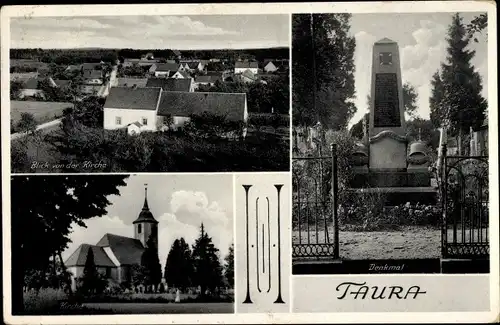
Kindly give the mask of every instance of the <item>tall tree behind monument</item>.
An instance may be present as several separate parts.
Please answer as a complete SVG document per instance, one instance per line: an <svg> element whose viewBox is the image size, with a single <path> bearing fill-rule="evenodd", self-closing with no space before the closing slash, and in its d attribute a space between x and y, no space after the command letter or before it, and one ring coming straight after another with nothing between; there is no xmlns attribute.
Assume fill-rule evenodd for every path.
<svg viewBox="0 0 500 325"><path fill-rule="evenodd" d="M441 70L441 75L443 91L443 95L440 101L431 106L432 114L446 120L440 122L449 124L450 135L459 137L459 154L462 154L462 135L467 134L470 128L477 128L482 124L485 118L485 112L487 108L487 101L481 94L483 87L481 77L472 64L471 61L475 55L475 51L467 49L471 39L467 33L462 17L457 13L452 17L452 22L448 29L447 41L448 45L446 62L442 63ZM436 88L437 83L432 85ZM431 97L434 101L437 99Z"/></svg>
<svg viewBox="0 0 500 325"><path fill-rule="evenodd" d="M294 122L295 126L312 126L319 122L326 127L332 129L343 129L357 110L353 102L355 97L354 78L355 67L354 62L355 38L349 35L351 14L301 14L292 16L292 68L293 84L292 89Z"/></svg>

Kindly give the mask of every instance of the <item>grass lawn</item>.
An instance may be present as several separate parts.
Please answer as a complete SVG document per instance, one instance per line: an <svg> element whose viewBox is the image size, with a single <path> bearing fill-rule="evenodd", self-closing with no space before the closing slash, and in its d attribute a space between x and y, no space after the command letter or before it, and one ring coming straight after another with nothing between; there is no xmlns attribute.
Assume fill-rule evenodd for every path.
<svg viewBox="0 0 500 325"><path fill-rule="evenodd" d="M84 303L83 306L91 309L98 313L98 310L111 310L113 314L168 314L199 313L234 313L234 303L180 303Z"/></svg>
<svg viewBox="0 0 500 325"><path fill-rule="evenodd" d="M62 116L63 110L68 107L72 107L73 103L55 102L24 101L11 101L11 118L16 124L20 119L22 113L29 113L33 114L38 124L42 124L58 118Z"/></svg>

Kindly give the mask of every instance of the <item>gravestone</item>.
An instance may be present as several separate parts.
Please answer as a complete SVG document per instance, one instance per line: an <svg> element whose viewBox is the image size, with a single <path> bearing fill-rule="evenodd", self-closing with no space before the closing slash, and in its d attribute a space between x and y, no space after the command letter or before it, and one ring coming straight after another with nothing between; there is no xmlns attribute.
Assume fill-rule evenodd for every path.
<svg viewBox="0 0 500 325"><path fill-rule="evenodd" d="M371 96L369 136L370 147L369 166L370 170L393 171L403 171L407 168L406 129L404 116L403 95L399 51L397 43L389 39L385 38L373 44L372 67Z"/></svg>

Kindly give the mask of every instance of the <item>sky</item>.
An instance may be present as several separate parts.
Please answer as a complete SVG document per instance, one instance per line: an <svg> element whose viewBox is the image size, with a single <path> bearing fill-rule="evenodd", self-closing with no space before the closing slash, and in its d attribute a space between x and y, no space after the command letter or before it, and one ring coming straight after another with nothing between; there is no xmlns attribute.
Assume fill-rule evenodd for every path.
<svg viewBox="0 0 500 325"><path fill-rule="evenodd" d="M417 115L423 118L429 118L430 111L429 100L431 89L430 83L432 76L438 69L446 57L446 33L453 13L396 14L390 14L352 14L350 33L356 38L355 63L356 73L355 71L356 104L358 111L352 119L350 125L356 123L368 110L366 98L370 92L372 55L373 43L385 37L397 42L399 46L403 82L410 82L416 89L418 94L417 105ZM475 50L476 54L472 61L473 65L483 78L483 96L487 99L487 35L480 35L478 43L471 43L471 49ZM466 24L480 13L460 13Z"/></svg>
<svg viewBox="0 0 500 325"><path fill-rule="evenodd" d="M13 18L11 22L11 48L83 48L88 47L150 49L160 49L164 48L184 50L233 48L237 49L252 48L260 48L289 46L289 15L196 15L194 16L109 16L87 17L55 17Z"/></svg>
<svg viewBox="0 0 500 325"><path fill-rule="evenodd" d="M228 252L229 247L233 242L233 190L232 175L223 174L211 175L133 175L126 179L127 186L119 187L120 196L112 195L107 198L112 203L107 209L107 216L93 218L86 221L87 229L74 224L70 236L71 242L63 254L63 259L68 258L82 243L95 244L107 233L131 237L135 236L132 222L137 218L143 206L144 200L144 184L148 184L148 202L150 210L158 222L159 244L159 258L163 268L172 243L177 238L183 237L191 247L199 234L201 221L216 247L220 250L221 262Z"/></svg>

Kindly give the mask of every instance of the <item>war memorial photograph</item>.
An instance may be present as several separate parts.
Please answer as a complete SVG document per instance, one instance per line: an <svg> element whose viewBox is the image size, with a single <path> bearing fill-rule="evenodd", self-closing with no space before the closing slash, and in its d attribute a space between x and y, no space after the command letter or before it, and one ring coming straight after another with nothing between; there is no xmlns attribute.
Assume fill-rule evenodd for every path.
<svg viewBox="0 0 500 325"><path fill-rule="evenodd" d="M11 168L14 173L115 172L220 172L243 171L288 171L290 164L289 154L290 132L289 44L290 26L289 15L119 16L63 17L18 17L10 19L10 104Z"/></svg>
<svg viewBox="0 0 500 325"><path fill-rule="evenodd" d="M232 175L116 175L16 176L11 177L12 217L12 311L14 315L64 315L217 313L234 313L234 275Z"/></svg>
<svg viewBox="0 0 500 325"><path fill-rule="evenodd" d="M422 14L298 14L292 16L293 180L292 252L294 274L403 273L489 273L488 93L487 14L480 12Z"/></svg>

